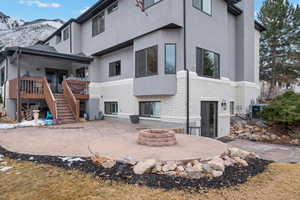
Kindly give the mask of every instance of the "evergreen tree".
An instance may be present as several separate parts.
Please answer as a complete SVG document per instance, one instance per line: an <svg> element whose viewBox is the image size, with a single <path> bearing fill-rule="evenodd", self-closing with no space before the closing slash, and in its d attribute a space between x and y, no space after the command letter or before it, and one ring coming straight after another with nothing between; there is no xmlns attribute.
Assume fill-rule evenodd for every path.
<svg viewBox="0 0 300 200"><path fill-rule="evenodd" d="M299 5L290 4L289 0L265 0L261 9L258 15L259 20L267 30L263 32L261 36L260 67L260 78L270 83L269 98L272 93L276 85L282 85L289 86L295 84L300 77L300 9Z"/></svg>

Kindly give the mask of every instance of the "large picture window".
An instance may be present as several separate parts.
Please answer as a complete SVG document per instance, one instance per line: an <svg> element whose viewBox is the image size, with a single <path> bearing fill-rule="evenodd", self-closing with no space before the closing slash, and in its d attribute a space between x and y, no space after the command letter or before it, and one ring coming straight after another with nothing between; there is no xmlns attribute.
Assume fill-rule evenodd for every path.
<svg viewBox="0 0 300 200"><path fill-rule="evenodd" d="M121 61L115 61L117 62L113 62L109 64L109 75L110 77L114 76L118 76L121 75Z"/></svg>
<svg viewBox="0 0 300 200"><path fill-rule="evenodd" d="M160 116L160 104L162 104L158 101L148 101L146 102L140 102L139 104L139 108L140 116L142 117L159 118Z"/></svg>
<svg viewBox="0 0 300 200"><path fill-rule="evenodd" d="M158 47L156 46L154 46L152 47L138 51L135 53L136 61L136 78L141 77L156 75L158 71Z"/></svg>
<svg viewBox="0 0 300 200"><path fill-rule="evenodd" d="M93 37L105 31L105 13L103 12L101 13L92 20L92 35Z"/></svg>
<svg viewBox="0 0 300 200"><path fill-rule="evenodd" d="M220 58L219 54L215 53L211 51L199 48L197 48L196 51L196 71L199 76L202 76L212 78L220 78Z"/></svg>
<svg viewBox="0 0 300 200"><path fill-rule="evenodd" d="M194 7L199 10L209 15L212 15L212 0L193 0L193 7Z"/></svg>
<svg viewBox="0 0 300 200"><path fill-rule="evenodd" d="M105 107L105 114L112 115L117 115L118 113L118 102L106 102L104 103Z"/></svg>
<svg viewBox="0 0 300 200"><path fill-rule="evenodd" d="M166 44L165 47L165 73L168 74L175 74L176 72L176 44Z"/></svg>
<svg viewBox="0 0 300 200"><path fill-rule="evenodd" d="M161 1L162 0L144 0L144 6L143 4L144 9L146 9Z"/></svg>

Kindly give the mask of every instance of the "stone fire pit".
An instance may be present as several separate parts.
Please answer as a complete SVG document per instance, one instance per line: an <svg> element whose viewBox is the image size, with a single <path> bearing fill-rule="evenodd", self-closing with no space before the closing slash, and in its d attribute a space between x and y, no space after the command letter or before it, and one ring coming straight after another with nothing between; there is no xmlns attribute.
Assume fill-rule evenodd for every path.
<svg viewBox="0 0 300 200"><path fill-rule="evenodd" d="M148 129L146 130L141 130L139 133L139 135L137 143L141 145L151 146L156 147L173 146L177 144L177 139L176 141L175 133L173 130L161 129Z"/></svg>

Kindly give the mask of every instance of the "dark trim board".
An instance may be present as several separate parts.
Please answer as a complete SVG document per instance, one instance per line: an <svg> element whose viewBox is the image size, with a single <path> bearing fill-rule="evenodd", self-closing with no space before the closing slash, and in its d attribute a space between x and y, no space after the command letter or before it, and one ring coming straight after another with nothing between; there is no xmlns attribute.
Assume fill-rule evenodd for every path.
<svg viewBox="0 0 300 200"><path fill-rule="evenodd" d="M100 56L111 53L112 52L123 49L124 48L131 46L133 46L134 42L134 40L144 36L150 34L159 30L168 29L175 29L182 28L182 27L176 24L172 23L167 25L166 25L157 29L156 29L144 34L129 40L122 43L120 43L114 46L92 54L92 56Z"/></svg>
<svg viewBox="0 0 300 200"><path fill-rule="evenodd" d="M13 55L19 48L22 52L22 54L33 55L49 57L63 59L69 60L77 62L86 64L90 64L93 60L93 58L89 57L79 56L75 55L65 54L53 52L49 52L38 50L31 49L22 47L10 47L5 50L7 51L8 55Z"/></svg>

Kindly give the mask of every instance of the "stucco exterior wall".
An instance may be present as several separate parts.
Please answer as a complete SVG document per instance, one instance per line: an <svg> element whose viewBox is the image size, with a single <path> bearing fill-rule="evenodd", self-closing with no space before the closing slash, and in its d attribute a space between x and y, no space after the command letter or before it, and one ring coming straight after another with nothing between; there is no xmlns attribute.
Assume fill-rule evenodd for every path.
<svg viewBox="0 0 300 200"><path fill-rule="evenodd" d="M183 25L182 10L182 0L163 0L150 8L146 10L146 13L140 11L136 6L134 1L119 1L119 8L114 12L108 15L106 10L105 13L105 32L102 33L92 38L92 19L89 20L82 25L81 42L82 40L82 51L89 55L93 54L97 52L116 45L136 38L137 37L155 30L172 23L179 25Z"/></svg>

